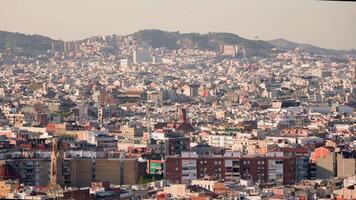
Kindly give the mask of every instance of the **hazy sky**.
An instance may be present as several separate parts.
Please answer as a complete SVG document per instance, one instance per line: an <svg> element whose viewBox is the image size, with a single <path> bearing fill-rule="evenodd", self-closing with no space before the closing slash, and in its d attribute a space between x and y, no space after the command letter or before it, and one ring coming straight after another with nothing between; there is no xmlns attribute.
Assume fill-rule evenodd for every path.
<svg viewBox="0 0 356 200"><path fill-rule="evenodd" d="M0 30L46 35L58 39L71 40L84 38L89 36L107 34L127 34L143 29L160 29L172 31L191 32L232 32L251 39L258 37L265 40L283 38L293 41L307 43L329 48L344 49L356 48L356 3L348 2L334 2L307 0L174 0L61 0L0 0Z"/></svg>

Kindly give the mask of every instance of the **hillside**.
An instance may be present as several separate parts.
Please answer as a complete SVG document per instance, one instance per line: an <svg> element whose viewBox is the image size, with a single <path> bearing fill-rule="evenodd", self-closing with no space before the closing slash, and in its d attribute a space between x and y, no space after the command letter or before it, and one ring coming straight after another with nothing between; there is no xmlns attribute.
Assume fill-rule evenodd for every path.
<svg viewBox="0 0 356 200"><path fill-rule="evenodd" d="M51 38L38 35L29 35L18 33L8 32L4 31L0 31L0 52L4 53L7 49L11 49L16 52L20 55L32 56L36 56L47 51L51 49L52 42L56 41L52 39Z"/></svg>
<svg viewBox="0 0 356 200"><path fill-rule="evenodd" d="M356 56L356 50L345 51L321 48L313 45L296 43L281 39L273 40L268 42L260 40L251 40L244 38L232 33L209 33L205 34L172 32L151 29L153 30L142 30L127 36L132 36L142 43L154 48L165 47L169 49L190 48L218 51L221 44L225 44L240 45L245 47L247 56L253 56L257 55L264 56L271 56L275 51L275 46L282 50L294 50L295 48L299 48L303 51L309 52L314 54L344 56L342 55L351 55ZM55 40L41 35L29 35L4 31L0 31L0 53L4 53L10 50L17 55L34 56L44 53L52 48L52 41L58 46L64 41Z"/></svg>
<svg viewBox="0 0 356 200"><path fill-rule="evenodd" d="M354 54L355 56L355 50L348 51L340 50L328 49L315 46L307 44L299 43L292 42L284 39L278 39L269 41L267 41L271 44L285 50L293 50L297 48L302 49L300 50L305 51L313 54L326 55L332 55L341 56L347 54Z"/></svg>
<svg viewBox="0 0 356 200"><path fill-rule="evenodd" d="M267 42L260 40L249 40L241 37L235 34L229 33L209 33L205 34L193 33L188 33L170 32L158 30L141 30L131 35L140 41L154 48L165 47L169 49L188 48L194 48L207 50L211 50L218 51L220 44L229 44L240 45L245 47L248 55L266 55L270 53L274 47L274 45L272 45Z"/></svg>

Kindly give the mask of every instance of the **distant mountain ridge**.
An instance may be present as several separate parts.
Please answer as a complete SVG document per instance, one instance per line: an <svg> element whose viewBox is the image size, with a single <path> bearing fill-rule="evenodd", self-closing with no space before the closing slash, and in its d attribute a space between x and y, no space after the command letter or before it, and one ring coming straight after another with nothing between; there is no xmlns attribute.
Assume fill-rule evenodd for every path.
<svg viewBox="0 0 356 200"><path fill-rule="evenodd" d="M303 51L315 54L324 55L334 55L341 56L346 54L350 54L355 55L356 50L353 49L348 51L342 50L338 50L323 48L312 45L307 44L299 43L292 42L284 39L277 39L273 40L267 41L271 44L282 49L287 50L294 50L297 48L301 49Z"/></svg>
<svg viewBox="0 0 356 200"><path fill-rule="evenodd" d="M233 33L208 33L204 34L196 33L189 33L171 32L154 29L148 30L141 30L129 35L124 36L125 38L130 36L143 43L154 48L164 47L169 49L190 48L218 51L221 44L232 45L239 45L245 47L247 56L252 56L257 55L266 56L271 55L276 52L276 47L282 50L293 50L296 48L303 49L301 50L315 54L330 55L335 55L340 56L348 54L356 55L356 50L352 50L348 51L328 49L317 47L312 45L295 43L284 39L280 39L268 41L258 40L250 40ZM45 36L37 35L30 35L4 31L0 31L0 53L5 53L9 48L13 51L18 51L19 55L32 56L36 56L49 50L52 48L52 43L57 44L64 41L51 39ZM79 41L85 41L85 39Z"/></svg>
<svg viewBox="0 0 356 200"><path fill-rule="evenodd" d="M153 29L149 30L142 30L130 35L154 48L163 47L170 49L189 48L193 48L207 50L212 50L216 51L219 50L221 44L234 45L239 45L245 47L247 54L254 55L262 55L270 52L274 47L274 45L272 45L267 42L260 40L249 40L232 33L209 33L205 34L195 33L190 33L170 32Z"/></svg>
<svg viewBox="0 0 356 200"><path fill-rule="evenodd" d="M39 35L30 35L19 33L10 32L4 31L0 31L0 53L5 51L10 48L10 49L14 49L18 48L18 51L21 51L21 55L32 56L36 56L47 51L51 49L52 42L57 42L57 40L54 40L48 37L43 36Z"/></svg>

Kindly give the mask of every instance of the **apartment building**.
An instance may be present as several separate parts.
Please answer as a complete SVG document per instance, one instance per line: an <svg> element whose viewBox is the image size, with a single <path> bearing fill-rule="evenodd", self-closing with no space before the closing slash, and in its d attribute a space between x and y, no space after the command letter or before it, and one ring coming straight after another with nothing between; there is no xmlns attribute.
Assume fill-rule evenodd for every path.
<svg viewBox="0 0 356 200"><path fill-rule="evenodd" d="M138 160L135 158L95 158L97 159L89 158L65 158L63 164L63 175L64 185L71 187L89 187L92 181L108 181L113 184L118 184L131 185L137 183L138 177ZM20 182L26 185L39 186L44 186L50 184L51 167L51 163L50 159L35 158L31 158L27 159L16 159L8 161L18 173L20 177Z"/></svg>
<svg viewBox="0 0 356 200"><path fill-rule="evenodd" d="M166 158L165 177L175 183L187 183L193 179L200 179L223 180L226 182L238 182L242 179L251 180L265 185L269 184L284 185L292 184L296 182L296 156L242 156L237 152L225 152L224 154L214 155L199 155L194 152L182 152L181 156L170 156Z"/></svg>

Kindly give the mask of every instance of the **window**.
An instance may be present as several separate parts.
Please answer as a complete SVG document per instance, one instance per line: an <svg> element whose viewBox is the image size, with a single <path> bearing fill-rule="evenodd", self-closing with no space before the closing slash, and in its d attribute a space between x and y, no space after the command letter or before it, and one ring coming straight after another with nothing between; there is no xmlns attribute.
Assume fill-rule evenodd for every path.
<svg viewBox="0 0 356 200"><path fill-rule="evenodd" d="M283 164L283 160L278 160L274 163L277 164Z"/></svg>

